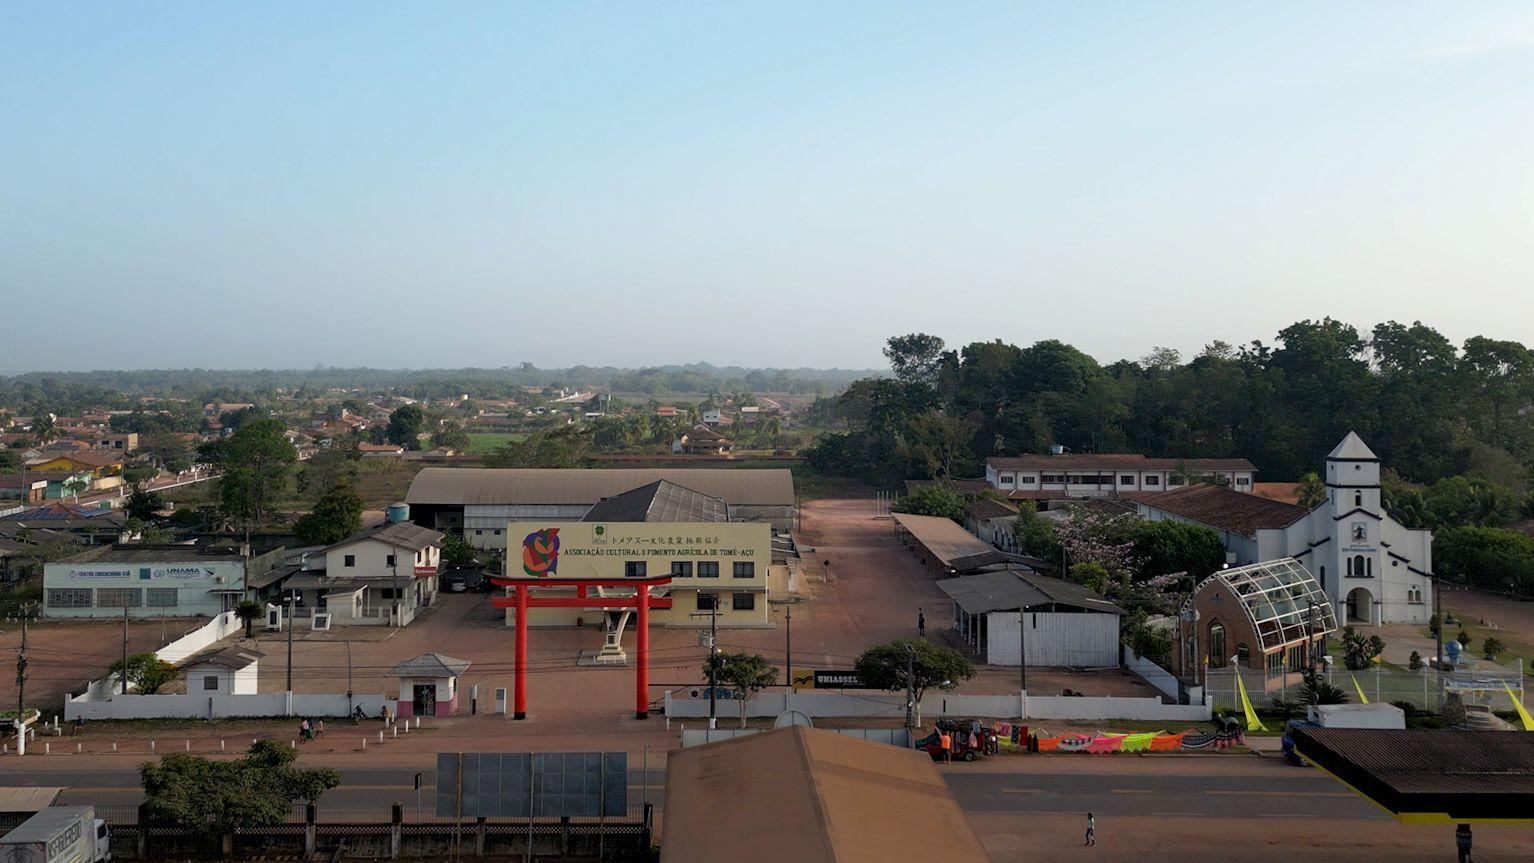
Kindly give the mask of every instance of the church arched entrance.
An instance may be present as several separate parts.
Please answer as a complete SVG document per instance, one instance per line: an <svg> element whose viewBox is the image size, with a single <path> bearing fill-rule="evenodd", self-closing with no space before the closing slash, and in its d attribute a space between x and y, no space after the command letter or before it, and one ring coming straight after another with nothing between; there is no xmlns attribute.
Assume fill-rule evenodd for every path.
<svg viewBox="0 0 1534 863"><path fill-rule="evenodd" d="M1373 624L1373 604L1372 595L1364 588L1359 587L1350 591L1346 598L1346 623L1351 624Z"/></svg>

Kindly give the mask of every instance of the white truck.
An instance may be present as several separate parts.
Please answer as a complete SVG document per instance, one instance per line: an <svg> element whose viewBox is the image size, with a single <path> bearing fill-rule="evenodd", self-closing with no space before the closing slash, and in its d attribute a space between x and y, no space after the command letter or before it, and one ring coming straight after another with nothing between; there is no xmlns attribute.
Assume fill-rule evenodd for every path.
<svg viewBox="0 0 1534 863"><path fill-rule="evenodd" d="M104 821L96 818L93 806L55 806L41 810L0 839L0 863L110 863L111 858L109 829Z"/></svg>

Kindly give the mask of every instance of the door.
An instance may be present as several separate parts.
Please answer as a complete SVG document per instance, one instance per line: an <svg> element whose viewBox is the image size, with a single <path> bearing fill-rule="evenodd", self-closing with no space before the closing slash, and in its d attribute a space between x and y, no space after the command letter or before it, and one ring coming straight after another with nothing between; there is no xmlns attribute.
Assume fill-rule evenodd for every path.
<svg viewBox="0 0 1534 863"><path fill-rule="evenodd" d="M413 711L416 716L430 716L435 715L435 700L436 688L434 684L415 684L413 688Z"/></svg>

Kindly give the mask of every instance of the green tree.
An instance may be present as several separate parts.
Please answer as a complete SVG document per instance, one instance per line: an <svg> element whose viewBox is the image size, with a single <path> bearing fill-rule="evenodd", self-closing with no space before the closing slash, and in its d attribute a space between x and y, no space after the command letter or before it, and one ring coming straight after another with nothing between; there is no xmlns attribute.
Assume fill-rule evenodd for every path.
<svg viewBox="0 0 1534 863"><path fill-rule="evenodd" d="M239 603L235 609L235 615L244 624L244 636L247 640L252 637L252 630L254 622L263 618L265 610L261 604L254 601L246 600Z"/></svg>
<svg viewBox="0 0 1534 863"><path fill-rule="evenodd" d="M175 665L158 658L154 652L143 652L129 655L124 666L124 660L115 661L109 668L109 673L126 677L129 683L136 687L140 694L155 694L167 683L178 678L179 672ZM126 674L122 673L126 666Z"/></svg>
<svg viewBox="0 0 1534 863"><path fill-rule="evenodd" d="M1312 510L1326 502L1328 494L1325 484L1316 472L1308 472L1301 478L1297 492L1297 504Z"/></svg>
<svg viewBox="0 0 1534 863"><path fill-rule="evenodd" d="M899 498L891 507L894 511L947 518L962 523L970 504L969 497L946 485L932 483L922 487L912 494Z"/></svg>
<svg viewBox="0 0 1534 863"><path fill-rule="evenodd" d="M1488 637L1483 642L1483 653L1486 659L1493 661L1506 649L1504 645L1497 637Z"/></svg>
<svg viewBox="0 0 1534 863"><path fill-rule="evenodd" d="M8 448L0 448L0 473L17 473L20 469L22 461L20 455L16 450Z"/></svg>
<svg viewBox="0 0 1534 863"><path fill-rule="evenodd" d="M1164 668L1170 667L1173 655L1173 638L1168 629L1150 625L1148 613L1143 609L1136 609L1124 618L1120 631L1122 642L1131 649L1136 656L1150 660Z"/></svg>
<svg viewBox="0 0 1534 863"><path fill-rule="evenodd" d="M144 522L150 521L156 518L160 510L164 508L165 504L163 497L157 492L149 490L141 485L135 485L124 504L123 510L127 517Z"/></svg>
<svg viewBox="0 0 1534 863"><path fill-rule="evenodd" d="M935 383L940 359L944 349L944 341L938 337L921 332L889 338L884 349L884 354L897 378L905 382L931 385Z"/></svg>
<svg viewBox="0 0 1534 863"><path fill-rule="evenodd" d="M139 768L145 797L143 812L147 824L211 830L228 838L236 829L277 825L286 819L295 801L316 802L323 793L339 784L341 774L332 768L300 769L293 766L297 753L278 741L262 740L252 745L245 757L229 760L214 760L186 754L165 755L158 763L146 763Z"/></svg>
<svg viewBox="0 0 1534 863"><path fill-rule="evenodd" d="M916 639L901 639L868 649L856 660L855 669L863 683L873 688L889 691L911 690L914 699L913 714L918 725L920 721L920 703L925 692L930 688L951 689L959 683L974 676L974 668L969 659L955 649Z"/></svg>
<svg viewBox="0 0 1534 863"><path fill-rule="evenodd" d="M1220 569L1226 563L1226 551L1223 541L1217 532L1205 526L1166 520L1137 522L1131 534L1138 581L1176 573L1184 573L1198 580Z"/></svg>
<svg viewBox="0 0 1534 863"><path fill-rule="evenodd" d="M410 450L418 450L422 447L420 439L425 426L424 412L420 406L415 404L407 404L396 409L391 413L385 429L385 437L387 442L402 446Z"/></svg>
<svg viewBox="0 0 1534 863"><path fill-rule="evenodd" d="M761 655L741 652L711 654L705 662L704 671L711 674L717 685L723 685L735 691L740 708L741 728L746 727L746 701L749 696L775 684L778 676L778 669L772 665Z"/></svg>
<svg viewBox="0 0 1534 863"><path fill-rule="evenodd" d="M447 448L460 452L466 451L470 448L471 442L461 423L455 420L448 419L441 421L438 429L431 435L431 445L433 449Z"/></svg>
<svg viewBox="0 0 1534 863"><path fill-rule="evenodd" d="M295 449L285 435L286 428L279 420L266 418L248 423L230 437L204 445L201 450L203 459L223 472L219 480L220 510L232 521L240 522L248 528L260 528L277 495L286 484L297 458Z"/></svg>
<svg viewBox="0 0 1534 863"><path fill-rule="evenodd" d="M1372 666L1375 659L1384 651L1385 643L1377 636L1365 637L1358 633L1351 627L1345 627L1343 636L1344 664L1349 670L1363 670Z"/></svg>
<svg viewBox="0 0 1534 863"><path fill-rule="evenodd" d="M350 484L343 483L330 489L320 496L309 513L297 520L294 525L294 532L300 543L307 545L330 545L358 531L361 526L361 519L364 503L361 497Z"/></svg>
<svg viewBox="0 0 1534 863"><path fill-rule="evenodd" d="M441 563L446 566L465 567L474 566L477 562L475 550L463 537L448 532L443 538L440 555Z"/></svg>
<svg viewBox="0 0 1534 863"><path fill-rule="evenodd" d="M1070 580L1082 585L1099 594L1107 594L1116 580L1102 562L1090 560L1070 564L1069 573Z"/></svg>

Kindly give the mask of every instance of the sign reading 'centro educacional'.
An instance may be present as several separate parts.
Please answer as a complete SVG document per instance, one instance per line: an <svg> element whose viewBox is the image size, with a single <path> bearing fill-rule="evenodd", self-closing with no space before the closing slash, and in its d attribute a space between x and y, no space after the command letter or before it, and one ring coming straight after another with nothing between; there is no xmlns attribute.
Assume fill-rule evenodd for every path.
<svg viewBox="0 0 1534 863"><path fill-rule="evenodd" d="M71 569L66 574L69 579L110 579L121 578L145 580L174 579L210 579L217 575L216 569L199 566L164 566L162 567L80 569Z"/></svg>
<svg viewBox="0 0 1534 863"><path fill-rule="evenodd" d="M595 523L576 522L551 524L535 527L524 523L511 526L527 532L521 537L523 572L527 576L577 578L598 576L598 561L617 559L653 563L650 574L668 573L672 561L745 560L765 559L760 565L765 567L770 559L770 526L764 523L677 524L663 523Z"/></svg>

